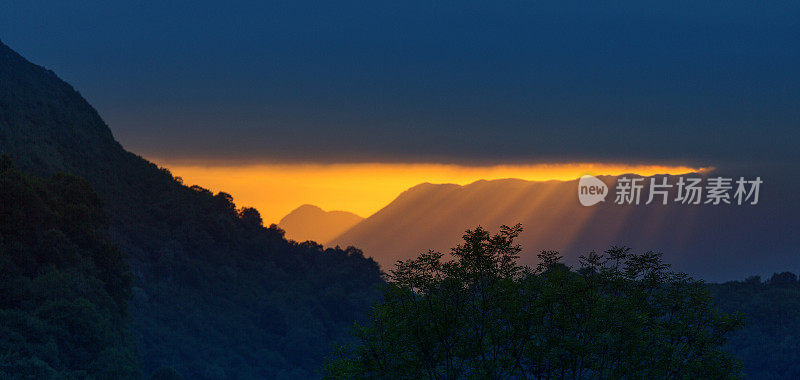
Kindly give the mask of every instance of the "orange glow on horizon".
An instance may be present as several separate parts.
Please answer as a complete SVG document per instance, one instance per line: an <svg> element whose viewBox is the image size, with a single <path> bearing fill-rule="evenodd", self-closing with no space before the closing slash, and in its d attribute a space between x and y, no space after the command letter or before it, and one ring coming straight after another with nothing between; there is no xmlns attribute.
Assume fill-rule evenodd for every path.
<svg viewBox="0 0 800 380"><path fill-rule="evenodd" d="M669 174L674 175L711 170L707 168L695 168L684 166L638 165L587 163L478 166L471 166L436 164L398 164L376 163L338 164L279 164L227 165L171 164L165 161L155 160L159 165L167 168L176 176L181 177L186 185L198 185L214 192L223 191L232 195L237 206L255 207L261 214L265 224L277 223L284 216L302 204L313 204L327 211L336 210L350 211L363 217L368 217L388 204L402 192L421 183L449 183L464 185L480 180L515 178L533 181L572 180L584 175L616 175L632 173L647 176L658 174Z"/></svg>

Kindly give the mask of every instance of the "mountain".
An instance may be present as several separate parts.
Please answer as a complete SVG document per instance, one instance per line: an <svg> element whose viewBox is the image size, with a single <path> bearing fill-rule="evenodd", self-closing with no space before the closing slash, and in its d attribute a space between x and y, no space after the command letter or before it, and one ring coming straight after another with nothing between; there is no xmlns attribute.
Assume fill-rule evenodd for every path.
<svg viewBox="0 0 800 380"><path fill-rule="evenodd" d="M396 261L410 258L429 249L445 252L456 244L465 230L479 225L495 231L500 225L522 223L525 229L519 240L524 249L521 263L529 265L536 265L536 253L540 250L559 250L568 262L576 263L578 256L593 250L602 251L613 245L627 246L640 251L655 250L664 253L665 262L672 264L674 269L687 272L707 280L729 280L755 274L767 274L800 267L800 235L795 233L800 227L794 211L800 204L792 184L779 175L768 175L764 180L759 203L755 205L686 205L680 204L616 205L611 194L606 201L591 207L582 206L577 200L578 180L537 182L514 179L479 181L463 186L451 184L422 184L405 191L387 206L332 240L330 244L355 245L372 254L385 270L391 269ZM598 177L612 189L617 177Z"/></svg>
<svg viewBox="0 0 800 380"><path fill-rule="evenodd" d="M353 322L365 317L382 281L379 266L356 249L324 249L318 244L289 241L277 226L264 227L257 210L236 207L231 196L222 192L215 194L198 186L186 187L166 170L122 148L100 116L78 92L48 69L32 64L0 42L0 153L7 154L19 169L45 178L62 171L86 179L101 198L109 218L108 235L128 257L133 277L129 325L124 326L136 343L143 373L147 375L162 367L175 369L186 378L313 378L334 341L346 341Z"/></svg>
<svg viewBox="0 0 800 380"><path fill-rule="evenodd" d="M288 238L298 241L305 241L310 240L325 244L331 239L341 234L356 224L360 222L363 218L353 213L342 211L325 211L317 206L305 204L292 211L280 220L278 226L284 230Z"/></svg>

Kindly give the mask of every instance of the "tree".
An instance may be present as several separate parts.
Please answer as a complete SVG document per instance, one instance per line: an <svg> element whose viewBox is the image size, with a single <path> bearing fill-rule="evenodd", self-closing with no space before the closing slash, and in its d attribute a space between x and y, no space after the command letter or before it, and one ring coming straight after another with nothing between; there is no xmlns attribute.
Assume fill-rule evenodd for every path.
<svg viewBox="0 0 800 380"><path fill-rule="evenodd" d="M539 254L540 263L536 269L519 266L516 262L521 248L514 241L521 231L521 226L504 227L494 236L480 227L466 232L463 243L452 249L448 261L441 252L429 251L414 259L399 263L390 275L383 301L375 307L370 322L354 328L358 343L338 349L321 371L326 378L503 378L508 377L531 378L713 378L740 376L739 364L721 349L727 333L741 326L741 316L720 314L711 308L709 295L703 283L680 273L670 272L657 253L633 254L630 249L613 247L603 254L591 253L580 258L580 266L575 270L563 264L557 251L544 251Z"/></svg>

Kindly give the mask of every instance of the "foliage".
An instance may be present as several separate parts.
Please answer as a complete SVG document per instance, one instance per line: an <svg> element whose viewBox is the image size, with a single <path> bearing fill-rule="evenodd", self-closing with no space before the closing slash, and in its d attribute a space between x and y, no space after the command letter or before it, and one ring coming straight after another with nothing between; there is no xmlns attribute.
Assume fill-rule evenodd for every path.
<svg viewBox="0 0 800 380"><path fill-rule="evenodd" d="M0 378L139 378L139 365L132 342L126 329L127 307L131 293L131 274L122 254L109 240L105 230L107 221L100 200L87 183L75 177L57 174L46 181L24 175L12 168L8 157L2 156L0 164Z"/></svg>
<svg viewBox="0 0 800 380"><path fill-rule="evenodd" d="M357 344L340 348L323 369L325 378L566 378L712 378L740 376L737 361L721 349L727 334L740 326L741 317L715 312L704 284L679 273L671 273L656 253L635 254L624 248L612 248L603 255L593 253L581 258L580 268L573 270L560 263L558 252L544 251L539 255L540 263L536 270L516 265L520 247L513 242L522 229L503 226L499 234L491 235L480 227L464 234L464 242L451 251L452 260L445 260L442 253L430 251L415 259L399 263L392 273L383 301L375 308L370 322L356 327Z"/></svg>
<svg viewBox="0 0 800 380"><path fill-rule="evenodd" d="M743 281L736 281L709 285L716 306L723 311L738 311L743 314L746 324L744 328L732 334L726 349L741 360L746 377L755 379L800 378L800 285L795 274L786 272L775 274L765 281L756 275Z"/></svg>
<svg viewBox="0 0 800 380"><path fill-rule="evenodd" d="M347 328L362 317L378 295L381 273L376 263L354 248L324 248L313 242L298 243L286 240L277 226L263 227L257 210L236 207L229 195L180 185L167 171L139 182L158 191L145 197L128 194L143 217L126 219L123 235L113 221L111 231L127 251L135 253L132 258L134 278L120 251L109 241L103 204L84 181L59 173L46 182L20 174L5 158L0 186L2 249L0 260L0 366L0 379L24 374L37 378L85 377L116 378L138 377L140 372L159 377L168 376L167 367L176 375L195 379L313 377L332 341L348 342ZM110 209L118 211L125 206L117 204Z"/></svg>

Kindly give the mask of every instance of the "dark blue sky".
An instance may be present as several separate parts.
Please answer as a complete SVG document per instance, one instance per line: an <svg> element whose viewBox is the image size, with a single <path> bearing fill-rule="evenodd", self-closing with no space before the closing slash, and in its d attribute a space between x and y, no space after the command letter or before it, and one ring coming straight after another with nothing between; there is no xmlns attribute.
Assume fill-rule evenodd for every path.
<svg viewBox="0 0 800 380"><path fill-rule="evenodd" d="M198 0L189 2L151 1L0 2L0 39L30 60L51 69L76 87L99 111L126 148L149 157L257 161L407 161L485 163L595 160L693 163L716 166L749 162L800 163L800 1L717 1L554 2L550 5L531 5L529 1L443 2L390 1L339 2L226 2Z"/></svg>

